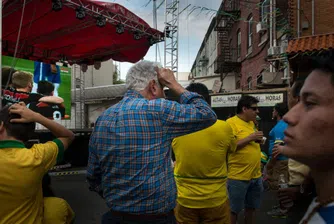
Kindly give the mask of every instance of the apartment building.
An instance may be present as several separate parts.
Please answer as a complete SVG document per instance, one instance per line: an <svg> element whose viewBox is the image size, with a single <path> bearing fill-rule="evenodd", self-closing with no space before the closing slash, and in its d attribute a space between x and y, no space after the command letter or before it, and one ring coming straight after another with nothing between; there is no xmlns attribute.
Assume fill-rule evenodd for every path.
<svg viewBox="0 0 334 224"><path fill-rule="evenodd" d="M191 69L191 72L188 78L194 82L199 82L204 84L212 91L214 84L221 81L220 75L214 72L214 62L217 56L217 33L214 29L216 22L216 16L211 21L207 31L201 45ZM234 89L235 87L225 83L224 87L228 86Z"/></svg>
<svg viewBox="0 0 334 224"><path fill-rule="evenodd" d="M309 72L307 64L309 59L313 56L316 56L329 54L333 54L334 42L334 5L332 0L289 0L289 21L291 29L292 38L289 42L289 45L287 51L289 58L290 67L293 72L292 75L292 81L299 79L304 79Z"/></svg>
<svg viewBox="0 0 334 224"><path fill-rule="evenodd" d="M229 77L235 78L235 85L236 89L247 90L261 88L277 88L285 86L286 82L283 78L287 68L287 60L280 56L285 52L287 45L287 33L285 27L288 26L287 13L288 4L287 0L281 0L276 2L275 0L257 0L252 1L232 0L224 0L218 11L215 29L218 35L217 50L217 57L214 64L214 73L220 74L222 82Z"/></svg>

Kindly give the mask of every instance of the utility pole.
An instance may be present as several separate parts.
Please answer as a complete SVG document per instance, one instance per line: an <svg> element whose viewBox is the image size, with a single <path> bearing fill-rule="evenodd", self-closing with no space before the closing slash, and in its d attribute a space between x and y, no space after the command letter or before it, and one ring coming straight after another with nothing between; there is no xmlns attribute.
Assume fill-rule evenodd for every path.
<svg viewBox="0 0 334 224"><path fill-rule="evenodd" d="M156 0L153 0L153 25L154 29L157 29L157 11ZM157 62L158 46L158 44L156 44L155 47L155 62Z"/></svg>

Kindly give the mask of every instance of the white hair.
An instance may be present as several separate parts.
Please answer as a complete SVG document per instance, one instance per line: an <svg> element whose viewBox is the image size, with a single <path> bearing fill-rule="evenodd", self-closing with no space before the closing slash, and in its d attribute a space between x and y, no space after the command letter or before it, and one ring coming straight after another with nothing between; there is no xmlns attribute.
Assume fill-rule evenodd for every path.
<svg viewBox="0 0 334 224"><path fill-rule="evenodd" d="M143 61L138 62L129 69L126 76L126 87L129 91L130 90L140 91L145 89L151 80L155 80L155 81L159 87L160 86L155 68L158 67L160 68L162 66L158 63L149 61L141 60Z"/></svg>

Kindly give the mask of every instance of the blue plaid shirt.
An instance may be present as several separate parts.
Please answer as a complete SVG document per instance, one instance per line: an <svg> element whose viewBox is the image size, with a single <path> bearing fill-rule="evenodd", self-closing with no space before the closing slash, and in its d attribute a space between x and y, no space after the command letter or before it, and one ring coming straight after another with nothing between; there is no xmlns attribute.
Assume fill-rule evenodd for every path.
<svg viewBox="0 0 334 224"><path fill-rule="evenodd" d="M207 103L198 94L185 91L180 98L181 104L163 99L148 100L135 91L129 90L119 103L109 108L97 119L95 127L90 139L89 150L89 159L87 171L87 179L91 188L102 194L111 210L137 214L160 213L166 213L172 210L175 206L177 193L173 175L170 152L171 144L173 138L209 127L216 121L216 116Z"/></svg>

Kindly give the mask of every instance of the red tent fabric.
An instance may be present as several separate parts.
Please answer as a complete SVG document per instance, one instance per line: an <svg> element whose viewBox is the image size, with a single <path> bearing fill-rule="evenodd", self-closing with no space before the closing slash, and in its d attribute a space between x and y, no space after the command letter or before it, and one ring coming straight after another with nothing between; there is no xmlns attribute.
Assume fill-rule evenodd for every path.
<svg viewBox="0 0 334 224"><path fill-rule="evenodd" d="M18 35L22 13L24 11L21 30L17 52L17 57L48 63L56 62L60 60L67 60L70 64L74 63L91 65L96 61L103 61L111 59L123 62L137 62L145 56L150 46L150 38L154 37L158 41L162 40L163 33L149 27L147 23L124 7L119 4L88 0L61 0L62 4L61 10L57 11L52 9L53 0L26 0L25 8L22 0L2 0L3 8L3 14L2 21L3 25L2 44L3 55L13 56ZM98 15L106 15L109 19L104 27L97 27L96 22ZM85 8L86 15L84 19L80 20L76 18L76 9L82 4ZM125 26L125 32L121 34L116 33L116 26L121 21ZM142 34L141 40L134 40L134 32L138 32Z"/></svg>

